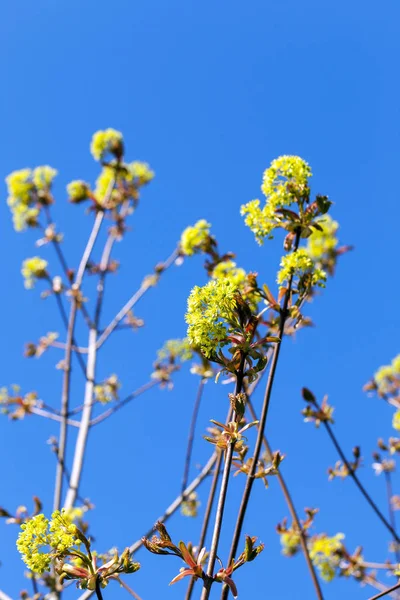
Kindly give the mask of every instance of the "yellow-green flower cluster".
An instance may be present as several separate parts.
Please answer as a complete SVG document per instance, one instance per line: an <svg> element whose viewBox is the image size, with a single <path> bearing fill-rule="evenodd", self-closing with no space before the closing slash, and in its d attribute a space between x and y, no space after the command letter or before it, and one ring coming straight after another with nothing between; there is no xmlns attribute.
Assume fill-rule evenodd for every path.
<svg viewBox="0 0 400 600"><path fill-rule="evenodd" d="M193 352L189 341L187 337L182 339L171 339L166 341L162 348L158 351L157 355L159 360L169 359L175 361L179 359L182 361L190 360L193 356Z"/></svg>
<svg viewBox="0 0 400 600"><path fill-rule="evenodd" d="M394 413L392 421L392 425L394 429L400 431L400 410L398 410Z"/></svg>
<svg viewBox="0 0 400 600"><path fill-rule="evenodd" d="M332 537L328 537L325 533L314 537L308 542L310 558L319 569L321 577L326 581L331 581L334 577L340 561L339 553L343 548L342 540L344 539L344 534L339 533Z"/></svg>
<svg viewBox="0 0 400 600"><path fill-rule="evenodd" d="M204 287L195 286L188 299L188 306L186 316L186 321L188 325L188 340L193 347L200 348L204 355L210 359L219 349L228 343L227 337L232 329L232 323L237 304L236 299L239 289L228 280L218 279L209 281Z"/></svg>
<svg viewBox="0 0 400 600"><path fill-rule="evenodd" d="M200 505L196 491L191 493L183 501L181 507L181 511L182 515L189 517L196 517L198 513L198 509Z"/></svg>
<svg viewBox="0 0 400 600"><path fill-rule="evenodd" d="M270 237L274 228L280 225L281 217L274 212L279 208L288 207L294 202L308 197L309 192L308 179L312 175L310 166L304 160L297 156L281 156L273 161L268 169L264 172L263 181L261 188L266 198L266 204L261 208L259 199L252 200L241 207L241 213L245 218L245 223L253 232L258 243L262 244L266 237Z"/></svg>
<svg viewBox="0 0 400 600"><path fill-rule="evenodd" d="M126 165L128 170L128 180L134 180L139 187L148 184L154 177L154 171L152 171L148 163L137 161L131 163Z"/></svg>
<svg viewBox="0 0 400 600"><path fill-rule="evenodd" d="M311 285L316 285L323 287L326 280L326 273L321 269L315 266L305 249L299 249L284 256L283 256L280 264L281 268L277 275L277 283L282 284L289 281L292 276L301 279L309 276Z"/></svg>
<svg viewBox="0 0 400 600"><path fill-rule="evenodd" d="M218 263L214 268L211 275L212 279L223 279L228 280L235 286L239 288L243 287L247 280L247 276L246 271L242 268L238 268L233 260L229 260Z"/></svg>
<svg viewBox="0 0 400 600"><path fill-rule="evenodd" d="M17 549L21 553L23 561L33 572L42 573L49 570L52 559L57 555L61 555L67 552L73 547L79 544L79 540L76 535L76 526L66 517L64 512L55 511L50 522L42 513L38 515L21 525L21 530L17 542Z"/></svg>
<svg viewBox="0 0 400 600"><path fill-rule="evenodd" d="M46 269L48 264L46 260L42 259L39 257L33 257L27 259L23 261L21 272L24 278L24 285L26 289L32 289L34 286L37 279L42 279L47 277Z"/></svg>
<svg viewBox="0 0 400 600"><path fill-rule="evenodd" d="M184 255L189 256L204 251L209 241L210 235L210 228L211 226L206 220L202 219L197 222L194 226L187 227L182 233L180 241L180 249Z"/></svg>
<svg viewBox="0 0 400 600"><path fill-rule="evenodd" d="M315 229L309 238L308 237L307 251L310 257L314 262L318 263L334 251L338 244L338 240L335 236L339 226L338 222L334 221L328 214L326 214L316 220L318 224L322 229L322 231Z"/></svg>
<svg viewBox="0 0 400 600"><path fill-rule="evenodd" d="M400 354L393 359L391 364L380 367L374 376L374 380L379 392L382 394L385 394L396 391L398 386L400 392Z"/></svg>
<svg viewBox="0 0 400 600"><path fill-rule="evenodd" d="M98 131L93 135L90 148L92 154L95 160L102 160L107 153L111 153L118 157L122 156L123 148L123 138L122 133L112 128Z"/></svg>
<svg viewBox="0 0 400 600"><path fill-rule="evenodd" d="M298 551L300 547L301 538L299 533L292 528L284 531L280 534L280 541L282 548L282 553L286 556L294 556Z"/></svg>
<svg viewBox="0 0 400 600"><path fill-rule="evenodd" d="M67 192L70 202L79 203L86 200L90 197L90 193L91 193L89 184L84 181L80 180L75 180L70 182L67 186Z"/></svg>
<svg viewBox="0 0 400 600"><path fill-rule="evenodd" d="M118 400L118 392L121 387L121 384L117 376L118 375L113 374L101 383L94 386L94 395L96 400L101 403L104 404L112 402L114 400Z"/></svg>
<svg viewBox="0 0 400 600"><path fill-rule="evenodd" d="M39 213L38 201L40 193L49 191L53 180L57 173L57 171L48 166L43 166L32 169L24 169L12 172L6 179L9 196L7 202L12 212L15 231L21 231L28 227L32 227L37 226L37 220Z"/></svg>

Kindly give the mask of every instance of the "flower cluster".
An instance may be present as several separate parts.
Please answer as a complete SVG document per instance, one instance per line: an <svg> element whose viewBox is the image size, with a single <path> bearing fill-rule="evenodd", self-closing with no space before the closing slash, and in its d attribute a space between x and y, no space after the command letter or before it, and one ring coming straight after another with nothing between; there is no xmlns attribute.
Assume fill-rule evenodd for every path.
<svg viewBox="0 0 400 600"><path fill-rule="evenodd" d="M195 286L189 296L186 317L186 321L188 325L188 337L190 344L201 349L205 357L210 357L217 353L219 349L228 343L228 336L233 330L234 315L237 304L238 289L229 280L217 279L209 282L203 287Z"/></svg>
<svg viewBox="0 0 400 600"><path fill-rule="evenodd" d="M314 422L317 428L320 426L321 422L334 423L333 416L334 408L328 404L328 396L324 396L321 405L318 404L314 395L311 391L304 387L302 391L303 399L308 403L306 408L302 410L305 422Z"/></svg>
<svg viewBox="0 0 400 600"><path fill-rule="evenodd" d="M340 562L340 554L343 547L342 540L344 539L344 535L339 533L334 536L330 537L325 534L320 534L312 537L309 541L308 545L310 557L313 562L317 567L321 576L324 580L329 582L334 578Z"/></svg>
<svg viewBox="0 0 400 600"><path fill-rule="evenodd" d="M209 245L210 241L210 228L211 226L206 220L202 219L202 220L197 221L195 225L187 227L182 233L180 241L180 250L183 255L188 256L205 251Z"/></svg>
<svg viewBox="0 0 400 600"><path fill-rule="evenodd" d="M391 364L380 367L376 372L372 380L364 386L364 391L375 391L379 396L388 400L399 400L399 408L400 406L400 353L392 360Z"/></svg>
<svg viewBox="0 0 400 600"><path fill-rule="evenodd" d="M277 275L277 283L282 285L293 279L297 280L299 288L306 289L316 285L321 287L325 287L326 277L326 273L321 269L315 266L305 249L299 249L284 256L283 256L280 264L281 268Z"/></svg>
<svg viewBox="0 0 400 600"><path fill-rule="evenodd" d="M118 394L121 384L117 376L118 375L113 374L106 379L100 384L94 385L94 394L95 400L102 404L106 404L118 399L119 398Z"/></svg>
<svg viewBox="0 0 400 600"><path fill-rule="evenodd" d="M89 184L82 180L75 180L70 182L67 186L67 192L70 202L75 203L79 203L89 199L92 195L91 189Z"/></svg>
<svg viewBox="0 0 400 600"><path fill-rule="evenodd" d="M117 159L121 158L123 151L123 138L122 133L112 128L98 131L93 135L91 143L90 150L95 160L102 160L107 153L112 153Z"/></svg>
<svg viewBox="0 0 400 600"><path fill-rule="evenodd" d="M23 261L21 272L25 281L24 280L24 285L26 289L32 289L34 286L37 279L43 279L48 277L48 274L46 270L48 264L46 260L42 259L39 257L33 257L27 259Z"/></svg>
<svg viewBox="0 0 400 600"><path fill-rule="evenodd" d="M42 573L49 570L53 558L64 554L81 543L78 537L76 526L66 516L65 514L55 510L50 521L42 514L37 515L27 522L22 524L20 533L17 542L18 551L22 554L22 558L25 563L33 572Z"/></svg>
<svg viewBox="0 0 400 600"><path fill-rule="evenodd" d="M182 515L189 517L196 517L198 513L198 509L200 505L196 491L191 493L182 501L181 507L181 511Z"/></svg>
<svg viewBox="0 0 400 600"><path fill-rule="evenodd" d="M174 362L178 359L182 361L182 362L190 360L193 356L193 351L187 338L182 339L171 339L166 341L161 349L157 353L158 358L161 362L161 360L167 359L171 362Z"/></svg>
<svg viewBox="0 0 400 600"><path fill-rule="evenodd" d="M12 172L6 179L9 196L7 202L12 212L15 231L21 231L28 227L36 227L38 224L38 218L41 206L52 202L50 191L53 179L58 172L49 166L41 166L32 170L28 168Z"/></svg>
<svg viewBox="0 0 400 600"><path fill-rule="evenodd" d="M22 420L27 414L31 414L33 408L41 405L36 392L29 392L24 395L20 395L20 387L14 384L11 388L13 393L10 393L6 387L0 388L0 412L8 415L13 420Z"/></svg>
<svg viewBox="0 0 400 600"><path fill-rule="evenodd" d="M273 161L268 169L264 173L261 189L266 197L266 204L262 207L259 199L253 200L241 207L241 213L245 218L245 223L253 232L258 243L262 244L266 237L270 237L272 232L282 222L282 216L275 211L284 207L288 207L294 202L302 203L308 201L309 191L308 180L312 175L310 166L304 160L297 156L281 156Z"/></svg>

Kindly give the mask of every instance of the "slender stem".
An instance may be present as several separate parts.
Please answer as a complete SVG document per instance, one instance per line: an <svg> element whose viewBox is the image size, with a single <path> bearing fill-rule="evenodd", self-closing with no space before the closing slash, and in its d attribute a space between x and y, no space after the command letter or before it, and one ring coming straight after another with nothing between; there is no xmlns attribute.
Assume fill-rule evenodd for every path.
<svg viewBox="0 0 400 600"><path fill-rule="evenodd" d="M6 593L1 590L0 591L0 600L12 600L11 597L6 594Z"/></svg>
<svg viewBox="0 0 400 600"><path fill-rule="evenodd" d="M104 330L100 336L97 343L98 349L105 342L120 322L127 314L144 294L153 286L145 280L137 291L133 295ZM178 250L176 249L162 265L164 271L173 264L178 256Z"/></svg>
<svg viewBox="0 0 400 600"><path fill-rule="evenodd" d="M395 530L382 513L373 500L360 481L356 473L347 459L328 421L323 421L323 424L327 432L343 463L348 470L349 474L363 496L375 513L378 518L391 534L396 542L400 543L400 539ZM319 406L316 402L316 405L319 409Z"/></svg>
<svg viewBox="0 0 400 600"><path fill-rule="evenodd" d="M318 600L323 600L322 591L318 579L315 568L310 557L307 545L306 535L300 521L292 498L286 483L281 472L281 469L279 468L276 476L280 486L292 518L300 535L300 542L307 565L315 590ZM259 420L249 397L247 401L247 406L251 414L253 420ZM273 456L272 455L271 449L265 436L263 436L263 443L269 457Z"/></svg>
<svg viewBox="0 0 400 600"><path fill-rule="evenodd" d="M397 534L395 513L393 509L392 500L393 493L391 475L389 471L384 471L386 483L387 498L388 504L389 517L391 526ZM400 558L399 545L397 541L395 541L395 552L396 562L398 563L400 562Z"/></svg>
<svg viewBox="0 0 400 600"><path fill-rule="evenodd" d="M150 389L154 387L159 384L159 380L151 380L130 394L125 398L96 417L90 422L90 427L94 426L98 424L108 418L113 414L122 408L131 401Z"/></svg>
<svg viewBox="0 0 400 600"><path fill-rule="evenodd" d="M213 534L208 562L206 574L203 580L203 587L201 596L201 600L208 600L210 593L213 580L214 568L217 555L219 540L221 532L225 505L226 501L231 467L235 444L235 439L232 439L228 445L226 450L224 467L214 526ZM245 359L245 355L242 351L240 365L236 377L235 395L241 393L243 385L243 379ZM233 418L235 418L235 413L232 414Z"/></svg>
<svg viewBox="0 0 400 600"><path fill-rule="evenodd" d="M63 303L61 298L59 294L56 294L55 296L57 304L59 308L59 311L65 327L68 331L69 320ZM82 371L85 376L86 368L85 362L79 352L77 352L76 355ZM76 343L73 337L72 344L72 349L76 348ZM65 351L67 346L65 343Z"/></svg>
<svg viewBox="0 0 400 600"><path fill-rule="evenodd" d="M68 325L66 347L64 363L64 368L62 392L61 405L61 422L58 446L55 489L54 493L53 510L55 511L60 509L63 484L63 467L65 460L68 426L68 417L70 390L71 374L72 343L77 313L77 303L73 300L71 307L70 315Z"/></svg>
<svg viewBox="0 0 400 600"><path fill-rule="evenodd" d="M63 417L52 412L51 412L34 407L30 409L30 413L59 422L63 422ZM67 419L67 424L71 426L77 427L81 426L80 425L79 421L71 420L72 419Z"/></svg>
<svg viewBox="0 0 400 600"><path fill-rule="evenodd" d="M100 275L97 287L97 300L96 304L94 321L99 325L104 296L105 282L109 260L111 255L112 249L115 242L115 238L113 235L109 234L105 244L103 253L101 259L99 269L100 267Z"/></svg>
<svg viewBox="0 0 400 600"><path fill-rule="evenodd" d="M70 482L65 501L64 506L67 510L73 507L76 499L79 488L89 430L90 423L93 404L93 394L97 353L96 345L97 335L97 329L92 327L89 331L88 348L89 350L87 363L85 393L84 403L79 431L76 442L73 462L71 472Z"/></svg>
<svg viewBox="0 0 400 600"><path fill-rule="evenodd" d="M192 417L189 431L187 447L185 461L184 471L182 481L182 485L181 489L183 494L188 482L191 460L193 448L194 437L197 420L202 397L204 388L206 381L204 378L201 378L198 389L193 409Z"/></svg>
<svg viewBox="0 0 400 600"><path fill-rule="evenodd" d="M142 600L140 596L131 588L121 579L118 576L117 580L124 589L132 596L137 600Z"/></svg>
<svg viewBox="0 0 400 600"><path fill-rule="evenodd" d="M85 354L89 353L87 348L75 346L73 344L72 348L73 352L81 354ZM49 344L52 347L64 350L66 349L66 343L54 341Z"/></svg>
<svg viewBox="0 0 400 600"><path fill-rule="evenodd" d="M368 599L371 600L378 600L378 599L383 597L400 588L400 583L397 583L397 584L389 588L386 588L385 590L370 598Z"/></svg>
<svg viewBox="0 0 400 600"><path fill-rule="evenodd" d="M220 474L223 455L223 451L219 451L217 460L211 485L208 499L198 546L198 553L204 547L210 521L212 511L216 495L217 488ZM196 580L196 578L192 577L189 583L185 598L185 600L190 600L191 598Z"/></svg>
<svg viewBox="0 0 400 600"><path fill-rule="evenodd" d="M280 341L275 343L272 354L271 365L266 386L260 420L258 426L258 432L254 451L246 481L241 503L238 514L232 541L229 558L227 564L229 565L236 554L238 545L242 530L244 520L251 494L263 441L264 433L273 386L285 329L285 325L288 314L288 309L293 280L293 274L289 279L283 302L283 305L280 311L280 320L278 337ZM293 253L298 249L301 230L297 230L293 249ZM225 584L222 589L221 600L226 600L229 592L229 587Z"/></svg>
<svg viewBox="0 0 400 600"><path fill-rule="evenodd" d="M96 595L98 599L99 600L103 600L103 598L100 586L100 580L98 576L97 575L96 580L95 589Z"/></svg>

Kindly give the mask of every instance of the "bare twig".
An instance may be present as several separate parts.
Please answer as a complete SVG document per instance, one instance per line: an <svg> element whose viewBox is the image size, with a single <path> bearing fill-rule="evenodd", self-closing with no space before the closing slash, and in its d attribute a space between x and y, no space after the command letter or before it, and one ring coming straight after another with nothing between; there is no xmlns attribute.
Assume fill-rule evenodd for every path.
<svg viewBox="0 0 400 600"><path fill-rule="evenodd" d="M373 596L374 597L369 598L369 600L378 600L378 599L390 594L391 592L395 591L400 588L400 583L397 583L397 584L389 588L387 588L378 594Z"/></svg>
<svg viewBox="0 0 400 600"><path fill-rule="evenodd" d="M120 584L131 596L135 598L135 600L142 600L140 596L131 588L119 577L117 577L117 580Z"/></svg>
<svg viewBox="0 0 400 600"><path fill-rule="evenodd" d="M0 600L12 600L11 597L6 594L6 593L1 590L0 591Z"/></svg>
<svg viewBox="0 0 400 600"><path fill-rule="evenodd" d="M104 330L97 341L97 348L100 348L120 322L140 299L153 285L145 279L141 286L121 309L114 318ZM175 261L179 254L177 248L162 265L164 271L170 267Z"/></svg>
<svg viewBox="0 0 400 600"><path fill-rule="evenodd" d="M187 447L185 459L185 463L181 490L182 488L182 495L187 485L191 462L192 453L193 449L194 435L201 401L206 380L203 378L201 378L198 388L198 390L195 401L189 431Z"/></svg>
<svg viewBox="0 0 400 600"><path fill-rule="evenodd" d="M125 398L114 405L93 419L90 423L91 427L98 424L108 418L113 414L122 408L130 402L145 392L159 384L159 380L151 380L130 394Z"/></svg>
<svg viewBox="0 0 400 600"><path fill-rule="evenodd" d="M393 508L392 499L393 493L391 476L390 472L385 470L384 472L386 484L386 488L388 505L389 516L391 527L397 534L395 513ZM399 545L397 541L395 541L395 551L394 551L396 558L396 562L398 563L400 562L400 558Z"/></svg>
<svg viewBox="0 0 400 600"><path fill-rule="evenodd" d="M34 407L29 409L30 413L59 422L63 422L63 417L52 412L40 409L41 408L39 408ZM79 421L71 420L72 419L67 419L67 425L73 426L75 427L79 427L80 425Z"/></svg>

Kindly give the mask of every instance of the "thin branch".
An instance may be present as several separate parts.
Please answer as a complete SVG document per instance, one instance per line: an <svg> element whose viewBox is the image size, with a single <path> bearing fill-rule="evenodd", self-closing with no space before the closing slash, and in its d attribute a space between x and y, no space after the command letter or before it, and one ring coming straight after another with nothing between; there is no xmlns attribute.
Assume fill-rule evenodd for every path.
<svg viewBox="0 0 400 600"><path fill-rule="evenodd" d="M129 594L135 598L135 600L142 600L140 596L131 588L119 577L117 577L117 580L120 584Z"/></svg>
<svg viewBox="0 0 400 600"><path fill-rule="evenodd" d="M291 275L288 281L288 285L284 296L283 305L280 311L280 320L278 336L280 341L276 342L273 349L271 364L264 396L263 404L260 417L256 442L254 451L246 481L241 503L239 510L232 541L229 558L226 564L230 565L236 554L245 516L250 498L262 445L270 401L283 338L285 329L285 325L288 314L288 309L293 280L293 275ZM293 252L297 251L299 244L301 230L297 230L293 248ZM226 600L229 592L229 587L224 585L222 591L221 600Z"/></svg>
<svg viewBox="0 0 400 600"><path fill-rule="evenodd" d="M318 579L315 568L310 557L307 545L306 535L302 526L288 488L281 472L281 469L279 468L276 475L293 521L296 525L298 531L300 535L300 542L307 565L316 593L316 595L319 600L323 600L322 591ZM253 420L254 421L258 420L256 413L249 397L248 396L247 405ZM269 457L273 456L272 455L271 449L265 436L263 436L263 443Z"/></svg>
<svg viewBox="0 0 400 600"><path fill-rule="evenodd" d="M1 590L0 591L0 600L12 600L11 597L9 597L6 593Z"/></svg>
<svg viewBox="0 0 400 600"><path fill-rule="evenodd" d="M77 312L77 302L73 298L68 324L66 348L65 354L61 404L61 422L57 456L58 460L56 470L56 478L54 495L53 510L60 510L63 482L63 466L65 459L67 440L69 400L70 396L71 368L72 348Z"/></svg>
<svg viewBox="0 0 400 600"><path fill-rule="evenodd" d="M99 576L96 577L95 588L95 592L98 599L99 600L103 600L103 598L100 585L100 580Z"/></svg>
<svg viewBox="0 0 400 600"><path fill-rule="evenodd" d="M39 408L34 407L29 409L29 412L33 414L59 422L64 422L64 418L60 415L55 414L55 413L40 409L41 408ZM75 420L67 419L67 425L78 427L80 426L80 422Z"/></svg>
<svg viewBox="0 0 400 600"><path fill-rule="evenodd" d="M121 321L133 307L152 286L148 281L144 280L141 286L121 309L105 329L100 336L97 343L97 348L100 348ZM179 254L178 250L176 249L162 265L162 272L168 269L175 261Z"/></svg>
<svg viewBox="0 0 400 600"><path fill-rule="evenodd" d="M66 330L68 330L68 326L69 320L63 303L61 298L59 294L55 294L56 301L59 308L59 311ZM86 370L86 365L80 353L77 352L76 355L82 371L85 376ZM77 346L75 339L73 337L72 344L73 348ZM65 347L66 350L66 344Z"/></svg>
<svg viewBox="0 0 400 600"><path fill-rule="evenodd" d="M193 409L192 417L190 425L186 453L184 470L181 489L183 494L188 482L193 446L195 430L200 406L204 388L206 381L204 378L201 378L198 389Z"/></svg>
<svg viewBox="0 0 400 600"><path fill-rule="evenodd" d="M385 590L374 596L369 598L369 600L378 600L378 599L383 597L400 588L400 583L397 583L397 584Z"/></svg>
<svg viewBox="0 0 400 600"><path fill-rule="evenodd" d="M322 421L323 424L330 438L349 474L355 483L361 493L382 523L391 534L393 538L396 542L400 543L400 539L395 530L382 513L373 500L359 479L358 476L347 459L328 421ZM319 408L318 402L314 404Z"/></svg>
<svg viewBox="0 0 400 600"><path fill-rule="evenodd" d="M213 582L214 568L217 555L218 547L222 526L225 504L227 496L228 486L231 467L235 444L236 439L232 438L226 449L224 466L219 497L218 501L213 534L208 562L206 574L203 580L203 584L201 600L208 600ZM236 377L235 395L241 393L243 385L244 367L246 355L241 351L241 356L240 365ZM235 413L231 416L235 419Z"/></svg>
<svg viewBox="0 0 400 600"><path fill-rule="evenodd" d="M86 348L72 345L72 349L74 353L85 354L89 353L87 348ZM66 343L54 341L49 344L49 346L60 349L65 350L66 348Z"/></svg>
<svg viewBox="0 0 400 600"><path fill-rule="evenodd" d="M384 471L386 483L386 488L388 505L389 517L391 526L397 534L395 513L393 508L392 499L393 493L391 475L389 471ZM396 562L398 563L400 562L400 558L399 545L396 540L395 545L395 552Z"/></svg>
<svg viewBox="0 0 400 600"><path fill-rule="evenodd" d="M104 420L108 418L113 414L122 408L127 404L145 392L159 384L159 380L151 380L130 394L125 398L114 405L93 419L90 423L90 427L98 424Z"/></svg>

